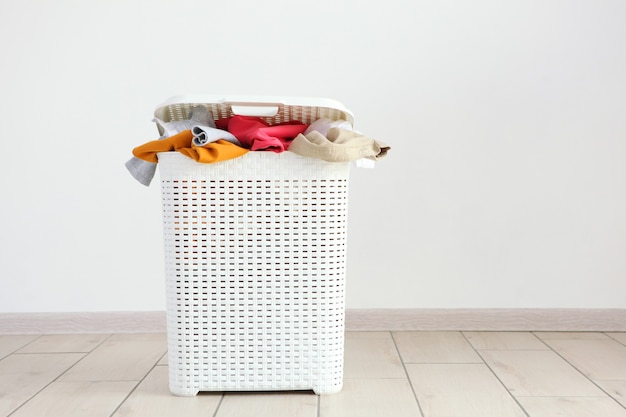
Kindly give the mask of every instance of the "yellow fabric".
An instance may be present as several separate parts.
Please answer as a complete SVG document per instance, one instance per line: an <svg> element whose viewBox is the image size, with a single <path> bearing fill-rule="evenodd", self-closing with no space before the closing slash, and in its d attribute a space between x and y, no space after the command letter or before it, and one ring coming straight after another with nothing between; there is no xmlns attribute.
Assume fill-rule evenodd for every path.
<svg viewBox="0 0 626 417"><path fill-rule="evenodd" d="M157 152L165 152L177 150L183 148L187 148L191 147L193 135L191 130L186 130L164 139L151 141L133 149L133 155L138 158L146 161L155 163L159 160L156 155Z"/></svg>
<svg viewBox="0 0 626 417"><path fill-rule="evenodd" d="M214 142L210 142L201 147L194 146L190 148L186 148L178 149L182 154L194 159L198 162L205 163L210 163L232 159L239 157L247 153L248 149L243 148L226 140L220 139Z"/></svg>
<svg viewBox="0 0 626 417"><path fill-rule="evenodd" d="M134 156L145 161L156 163L158 162L157 153L162 152L177 151L188 157L202 163L211 163L236 158L243 155L249 151L249 150L222 139L208 143L201 147L192 146L193 135L191 130L186 130L167 138L148 142L140 146L133 149Z"/></svg>

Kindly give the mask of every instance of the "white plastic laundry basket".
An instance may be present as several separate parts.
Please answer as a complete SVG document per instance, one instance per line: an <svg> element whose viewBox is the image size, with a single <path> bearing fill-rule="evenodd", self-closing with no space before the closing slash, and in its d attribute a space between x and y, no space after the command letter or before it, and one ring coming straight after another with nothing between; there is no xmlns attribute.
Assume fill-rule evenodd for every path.
<svg viewBox="0 0 626 417"><path fill-rule="evenodd" d="M333 163L289 153L250 152L236 159L209 164L201 164L176 152L158 153L163 207L167 306L169 383L171 392L177 395L194 395L201 391L314 390L318 395L341 390L343 379L344 311L349 163ZM206 105L216 119L236 114L263 115L270 123L297 119L307 124L322 117L352 121L352 115L338 103L324 99L187 97L171 99L156 110L155 115L165 121L185 119L195 105Z"/></svg>

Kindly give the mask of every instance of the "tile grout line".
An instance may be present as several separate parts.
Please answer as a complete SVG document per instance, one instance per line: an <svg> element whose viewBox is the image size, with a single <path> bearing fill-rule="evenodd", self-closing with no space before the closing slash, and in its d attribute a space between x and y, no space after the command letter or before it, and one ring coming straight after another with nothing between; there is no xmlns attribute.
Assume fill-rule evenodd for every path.
<svg viewBox="0 0 626 417"><path fill-rule="evenodd" d="M153 370L158 366L158 362L160 361L163 356L162 354L156 362L155 360L155 363L143 376L139 381L135 381L136 383L132 390L131 390L111 413L110 417L114 416L117 412L130 397Z"/></svg>
<svg viewBox="0 0 626 417"><path fill-rule="evenodd" d="M551 351L563 360L570 366L574 369L587 380L596 387L602 392L609 398L613 400L620 408L626 409L626 406L622 404L592 379L586 375L579 369L562 355L555 349L553 348L546 342L538 336L535 336L539 339L548 347L549 347ZM614 340L610 336L606 335L610 340ZM595 333L600 333L605 334L604 332L592 332Z"/></svg>
<svg viewBox="0 0 626 417"><path fill-rule="evenodd" d="M321 397L319 394L317 397L317 411L316 415L317 417L321 417Z"/></svg>
<svg viewBox="0 0 626 417"><path fill-rule="evenodd" d="M6 416L9 417L14 414L37 396L46 389L50 386L56 382L70 370L83 360L90 354L113 336L113 334L109 334L105 339L96 346L88 352L70 352L36 353L23 353L18 355L39 354L48 354L52 355L59 354L74 354L83 353L84 355L78 360L62 372L34 394L31 396L10 413ZM37 340L46 335L41 335L32 341ZM17 355L19 353L12 353Z"/></svg>
<svg viewBox="0 0 626 417"><path fill-rule="evenodd" d="M559 352L538 336L535 336L538 338L555 354L563 360L574 369L587 380L595 386L601 391L607 395L607 397L612 399L617 402L620 407L626 408L626 406L624 406L605 390L600 386L592 379L586 375L579 369L562 355ZM603 332L594 332L597 333L605 333ZM613 340L610 337L608 338ZM576 339L571 339L574 340Z"/></svg>
<svg viewBox="0 0 626 417"><path fill-rule="evenodd" d="M621 333L619 332L601 332L605 335L611 340L613 340L621 345L626 347L626 343L622 342L622 341L615 338L609 334L607 333ZM614 398L614 397L604 390L602 391L606 392L609 397L614 399L619 405L626 409L626 405L622 404L621 402Z"/></svg>
<svg viewBox="0 0 626 417"><path fill-rule="evenodd" d="M419 410L421 417L427 417L424 413L420 403L416 392L412 382L409 376L407 368L403 358L401 354L393 331L389 331L390 335L398 356L402 364L406 379L409 384Z"/></svg>
<svg viewBox="0 0 626 417"><path fill-rule="evenodd" d="M38 340L45 336L45 334L41 334L39 335L29 342L28 342L11 353L14 354L18 353L19 350L23 349L28 346L32 344Z"/></svg>
<svg viewBox="0 0 626 417"><path fill-rule="evenodd" d="M526 410L518 400L515 395L512 394L508 388L500 378L489 365L485 360L483 356L480 354L480 350L476 349L469 340L466 335L464 331L460 331L461 335L466 341L472 350L477 354L480 359L482 364L487 368L500 384L510 397L518 406L521 411L528 417L531 417Z"/></svg>
<svg viewBox="0 0 626 417"><path fill-rule="evenodd" d="M41 335L36 335L36 337L32 340L28 342L27 342L23 345L21 345L15 349L9 352L4 356L0 357L0 361L14 354L17 354L17 350L18 351L29 345L42 337L43 335L39 334Z"/></svg>
<svg viewBox="0 0 626 417"><path fill-rule="evenodd" d="M217 417L217 415L220 409L225 397L225 393L223 391L220 397L220 399L216 408L212 416L213 417Z"/></svg>
<svg viewBox="0 0 626 417"><path fill-rule="evenodd" d="M607 333L621 333L619 332L601 332L610 339L620 344L621 345L626 346L626 343L619 340L615 338L609 334Z"/></svg>

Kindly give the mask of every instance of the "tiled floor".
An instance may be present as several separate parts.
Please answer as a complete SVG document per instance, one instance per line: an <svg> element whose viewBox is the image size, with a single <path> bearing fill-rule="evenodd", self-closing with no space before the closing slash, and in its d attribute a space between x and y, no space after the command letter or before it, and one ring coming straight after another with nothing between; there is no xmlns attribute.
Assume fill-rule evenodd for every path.
<svg viewBox="0 0 626 417"><path fill-rule="evenodd" d="M496 332L347 332L344 389L338 394L319 396L306 392L248 393L205 393L189 398L172 396L167 389L166 334L38 335L0 335L0 417L97 417L101 416L126 417L249 417L375 417L626 417L626 333Z"/></svg>

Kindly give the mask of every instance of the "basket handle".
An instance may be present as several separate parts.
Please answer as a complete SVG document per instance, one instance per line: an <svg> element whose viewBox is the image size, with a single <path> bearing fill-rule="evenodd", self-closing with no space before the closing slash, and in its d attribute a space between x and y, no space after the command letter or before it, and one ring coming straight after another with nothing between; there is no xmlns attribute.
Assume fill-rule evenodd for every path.
<svg viewBox="0 0 626 417"><path fill-rule="evenodd" d="M239 101L226 101L222 104L230 106L231 112L236 115L262 117L272 117L283 111L284 104L276 102L261 102L245 101L247 102Z"/></svg>

